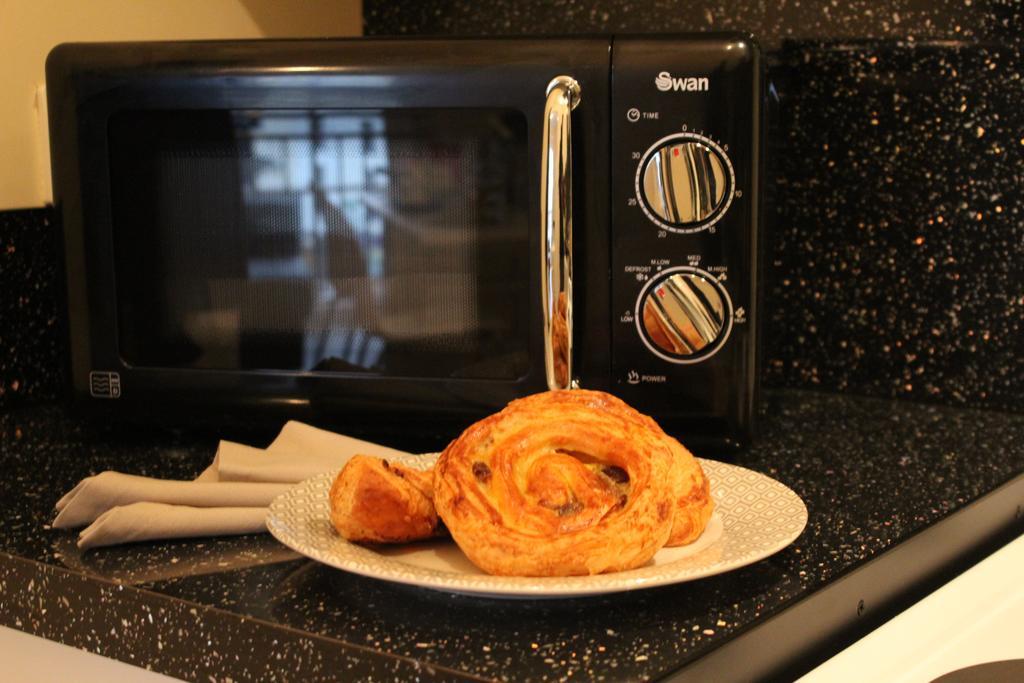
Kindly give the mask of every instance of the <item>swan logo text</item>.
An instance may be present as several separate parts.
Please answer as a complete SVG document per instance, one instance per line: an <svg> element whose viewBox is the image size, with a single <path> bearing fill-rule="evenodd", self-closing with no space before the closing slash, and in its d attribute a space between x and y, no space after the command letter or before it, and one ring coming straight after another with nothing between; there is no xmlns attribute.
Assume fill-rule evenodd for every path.
<svg viewBox="0 0 1024 683"><path fill-rule="evenodd" d="M655 79L655 84L659 91L665 92L670 91L707 91L709 87L709 79L706 77L686 77L674 78L669 71L661 71Z"/></svg>

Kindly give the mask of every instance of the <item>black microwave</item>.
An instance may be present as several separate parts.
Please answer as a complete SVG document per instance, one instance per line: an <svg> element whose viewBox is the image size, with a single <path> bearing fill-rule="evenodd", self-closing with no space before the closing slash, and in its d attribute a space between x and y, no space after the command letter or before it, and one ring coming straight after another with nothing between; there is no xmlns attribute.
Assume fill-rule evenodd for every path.
<svg viewBox="0 0 1024 683"><path fill-rule="evenodd" d="M117 417L157 417L166 421L297 418L369 431L464 425L530 392L579 386L610 391L689 439L742 445L753 432L758 381L759 231L761 208L763 76L759 51L748 35L700 34L683 36L526 39L230 41L59 45L46 60L54 197L63 232L74 396L91 413Z"/></svg>

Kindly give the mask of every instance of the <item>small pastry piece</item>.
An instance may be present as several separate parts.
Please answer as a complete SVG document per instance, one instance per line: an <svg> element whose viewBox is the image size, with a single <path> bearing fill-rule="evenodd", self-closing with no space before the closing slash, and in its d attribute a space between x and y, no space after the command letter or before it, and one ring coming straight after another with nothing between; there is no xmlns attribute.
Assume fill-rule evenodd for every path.
<svg viewBox="0 0 1024 683"><path fill-rule="evenodd" d="M683 472L674 444L654 422L611 395L591 390L548 391L511 402L504 410L471 426L442 453L434 470L434 498L437 509L456 542L471 561L486 572L499 575L542 576L587 575L633 568L645 564L670 539Z"/></svg>
<svg viewBox="0 0 1024 683"><path fill-rule="evenodd" d="M331 521L340 535L350 541L380 543L399 543L429 538L438 533L438 518L432 500L432 471L419 471L375 457L357 455L349 460L337 476L330 490Z"/></svg>

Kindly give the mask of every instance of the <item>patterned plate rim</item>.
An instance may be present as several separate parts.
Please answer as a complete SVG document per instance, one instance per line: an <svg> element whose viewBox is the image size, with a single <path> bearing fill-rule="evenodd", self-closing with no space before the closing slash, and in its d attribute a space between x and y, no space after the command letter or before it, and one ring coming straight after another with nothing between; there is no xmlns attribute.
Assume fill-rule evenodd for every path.
<svg viewBox="0 0 1024 683"><path fill-rule="evenodd" d="M467 574L422 567L376 553L372 547L349 543L335 533L329 522L328 492L337 472L326 472L301 482L276 498L269 508L266 522L268 530L280 542L304 556L344 571L380 580L450 592L504 598L546 598L584 596L651 588L705 578L753 564L789 546L805 529L808 511L801 498L788 487L765 474L736 465L699 458L711 482L712 493L723 527L722 536L698 554L674 562L644 566L633 570L590 576L568 577L505 577L482 574ZM288 520L289 516L304 523L318 522L329 536L325 543L310 543ZM427 468L436 461L437 453L391 459L411 467ZM707 560L700 564L692 561L707 555Z"/></svg>

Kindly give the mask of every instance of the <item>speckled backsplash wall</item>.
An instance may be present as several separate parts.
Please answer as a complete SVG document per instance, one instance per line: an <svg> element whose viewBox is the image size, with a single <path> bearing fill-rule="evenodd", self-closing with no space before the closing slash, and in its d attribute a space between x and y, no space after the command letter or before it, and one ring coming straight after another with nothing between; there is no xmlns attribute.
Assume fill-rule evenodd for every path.
<svg viewBox="0 0 1024 683"><path fill-rule="evenodd" d="M1014 48L965 44L954 48L936 41L911 45L880 41L838 44L795 44L782 49L773 72L782 99L770 142L774 163L773 209L769 215L766 339L767 378L775 384L821 386L870 393L1020 409L1024 395L1024 120L1021 107L1024 89Z"/></svg>
<svg viewBox="0 0 1024 683"><path fill-rule="evenodd" d="M788 40L838 40L880 38L919 40L1018 41L1022 23L1020 0L772 0L711 0L707 2L689 2L677 0L489 0L364 0L364 35L552 35L582 33L597 34L739 30L753 32L764 49L775 50Z"/></svg>
<svg viewBox="0 0 1024 683"><path fill-rule="evenodd" d="M65 377L66 344L63 321L65 316L61 292L63 277L58 271L56 240L47 208L0 212L0 411L31 402L51 401L58 396Z"/></svg>
<svg viewBox="0 0 1024 683"><path fill-rule="evenodd" d="M767 52L778 105L769 129L771 167L766 221L765 378L769 385L817 388L1015 410L1024 406L1024 85L1021 61L1024 3L919 0L751 3L729 0L697 5L662 1L495 0L485 3L444 0L365 0L366 34L449 34L472 35L746 30L755 34ZM47 210L0 212L0 410L57 396L63 383L66 352L58 271Z"/></svg>
<svg viewBox="0 0 1024 683"><path fill-rule="evenodd" d="M764 375L768 385L816 388L1016 410L1024 406L1024 84L1021 57L1024 5L1019 2L896 0L889 1L748 3L741 0L720 0L710 3L544 0L498 0L486 3L439 0L366 0L366 35L522 35L739 30L753 32L765 50L778 105L769 124L769 176L767 180Z"/></svg>

